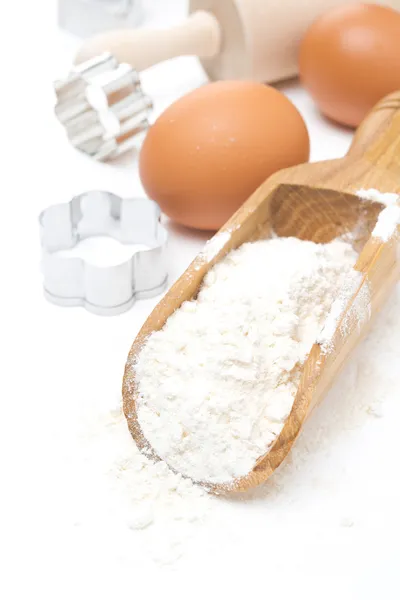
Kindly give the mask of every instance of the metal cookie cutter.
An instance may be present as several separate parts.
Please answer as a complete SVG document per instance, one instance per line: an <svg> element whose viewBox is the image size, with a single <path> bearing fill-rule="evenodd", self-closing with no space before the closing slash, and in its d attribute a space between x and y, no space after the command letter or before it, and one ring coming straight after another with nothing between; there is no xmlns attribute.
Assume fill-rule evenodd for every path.
<svg viewBox="0 0 400 600"><path fill-rule="evenodd" d="M55 111L57 118L65 128L70 142L78 149L98 160L105 160L117 157L135 146L137 135L149 128L148 115L152 106L152 100L142 92L138 73L128 64L120 64L110 53L106 53L73 67L67 78L53 82L57 100Z"/></svg>
<svg viewBox="0 0 400 600"><path fill-rule="evenodd" d="M69 203L54 205L43 211L39 218L41 231L42 261L45 295L48 300L62 306L82 306L91 312L102 315L116 315L128 310L137 299L150 297L158 294L164 289L167 279L165 252L168 234L160 222L160 209L156 203L144 198L124 199L106 191L91 191L74 197ZM145 245L148 249L135 251L132 256L124 262L110 266L97 266L77 257L63 256L59 251L73 248L77 243L86 238L100 235L109 236L121 242Z"/></svg>

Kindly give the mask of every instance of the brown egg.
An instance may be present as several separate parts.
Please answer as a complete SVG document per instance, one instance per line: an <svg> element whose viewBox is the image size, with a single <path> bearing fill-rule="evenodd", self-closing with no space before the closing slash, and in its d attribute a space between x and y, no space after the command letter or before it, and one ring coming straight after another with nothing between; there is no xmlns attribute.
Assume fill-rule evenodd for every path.
<svg viewBox="0 0 400 600"><path fill-rule="evenodd" d="M268 176L280 169L306 161L309 157L309 137L304 121L294 105L283 95L273 88L254 82L225 81L208 84L186 95L167 108L150 129L141 150L139 164L141 181L148 195L159 203L163 212L176 221L190 227L216 231L226 221Z"/></svg>
<svg viewBox="0 0 400 600"><path fill-rule="evenodd" d="M400 88L400 12L381 6L364 4L340 7L325 14L310 27L301 44L299 59L300 75L305 86L311 94L321 111L330 118L342 124L354 127L358 125L378 100L387 94Z"/></svg>

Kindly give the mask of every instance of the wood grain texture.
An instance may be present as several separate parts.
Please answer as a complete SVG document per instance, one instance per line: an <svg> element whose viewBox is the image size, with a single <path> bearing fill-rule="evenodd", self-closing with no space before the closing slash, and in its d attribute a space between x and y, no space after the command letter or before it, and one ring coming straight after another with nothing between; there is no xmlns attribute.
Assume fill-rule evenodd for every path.
<svg viewBox="0 0 400 600"><path fill-rule="evenodd" d="M319 344L314 345L304 366L300 383L291 412L281 433L266 455L262 456L249 474L233 482L231 486L205 484L212 492L243 491L266 480L286 457L308 415L324 396L351 352L368 330L375 316L389 295L399 276L397 231L387 243L370 236L383 205L363 202L353 193L362 188L375 188L383 192L400 192L400 91L382 100L360 126L348 154L341 159L297 166L274 174L254 193L220 231L230 231L230 238L217 255L208 262L202 254L198 256L152 312L139 333L131 349L125 370L123 385L124 412L132 435L139 448L157 457L142 434L137 420L136 407L137 388L134 373L135 359L147 337L154 331L161 329L170 315L185 301L195 298L206 272L230 251L245 242L268 238L272 231L281 236L295 236L303 239L326 243L347 232L352 233L359 258L355 267L362 275L360 285L344 309L333 339L332 348L324 354ZM352 310L366 287L371 299L371 317L361 325L352 317ZM348 322L345 336L341 326L345 318Z"/></svg>

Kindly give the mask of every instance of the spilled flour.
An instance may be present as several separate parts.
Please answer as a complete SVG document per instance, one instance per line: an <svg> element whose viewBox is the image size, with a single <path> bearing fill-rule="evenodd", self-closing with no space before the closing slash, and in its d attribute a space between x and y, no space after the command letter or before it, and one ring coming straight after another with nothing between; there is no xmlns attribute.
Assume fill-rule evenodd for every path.
<svg viewBox="0 0 400 600"><path fill-rule="evenodd" d="M113 530L130 531L132 536L139 535L142 541L143 549L152 560L159 564L172 564L181 556L193 536L201 526L214 499L201 488L193 484L190 480L172 472L164 462L152 462L138 450L128 430L125 418L119 407L112 412L101 417L90 416L82 433L79 460L74 469L76 473L82 476L77 516L79 522L87 523L92 521L105 527L104 515L109 515L106 521Z"/></svg>
<svg viewBox="0 0 400 600"><path fill-rule="evenodd" d="M228 483L250 471L259 457L265 453L279 434L291 409L299 382L301 367L318 335L334 300L346 279L350 275L357 256L351 245L341 240L335 240L328 244L318 244L293 238L274 238L244 245L230 253L207 274L196 300L187 302L170 318L162 330L151 335L144 346L134 367L139 388L138 419L144 435L159 456L173 468L197 481Z"/></svg>

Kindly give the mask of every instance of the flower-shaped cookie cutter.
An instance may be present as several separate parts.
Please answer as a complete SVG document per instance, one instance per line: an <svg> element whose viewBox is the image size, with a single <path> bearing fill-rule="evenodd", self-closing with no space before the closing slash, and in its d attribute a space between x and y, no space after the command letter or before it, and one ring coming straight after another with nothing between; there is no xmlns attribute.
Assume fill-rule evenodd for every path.
<svg viewBox="0 0 400 600"><path fill-rule="evenodd" d="M70 202L49 207L40 214L39 219L41 232L43 283L46 298L57 305L66 306L82 306L92 313L103 315L115 315L127 311L139 299L151 297L162 292L167 282L167 276L165 252L168 236L167 232L160 222L160 210L157 204L149 199L141 198L124 199L107 191L90 191L74 197ZM71 249L84 239L96 236L109 236L123 244L136 244L147 248L134 251L130 258L121 263L110 266L99 266L74 256L67 256L61 251Z"/></svg>
<svg viewBox="0 0 400 600"><path fill-rule="evenodd" d="M148 115L152 107L152 100L142 92L138 73L129 65L120 63L108 52L73 67L67 77L53 83L57 99L55 113L59 121L65 128L69 140L75 148L98 160L106 160L114 158L135 147L137 135L149 128Z"/></svg>

